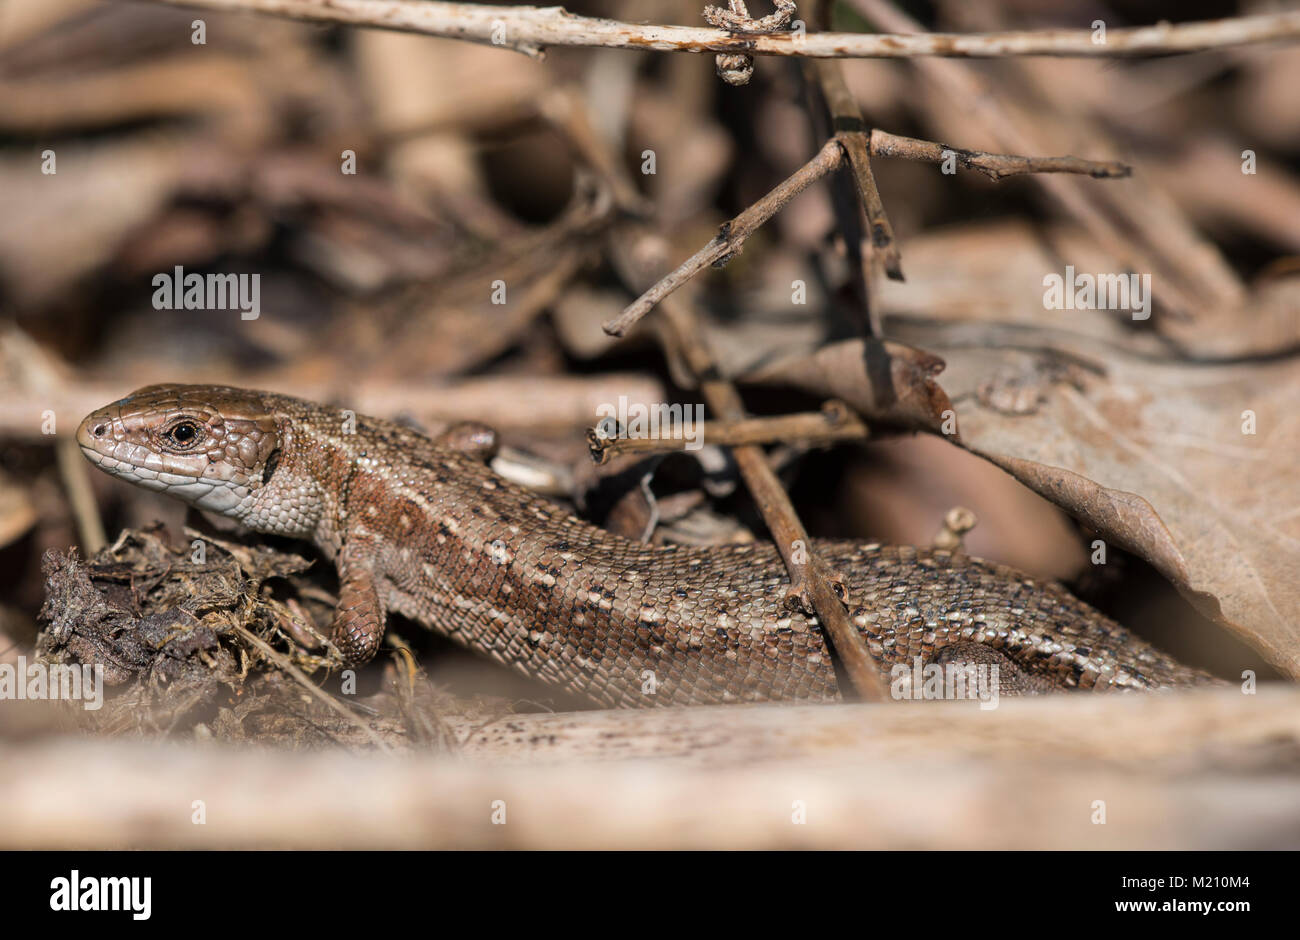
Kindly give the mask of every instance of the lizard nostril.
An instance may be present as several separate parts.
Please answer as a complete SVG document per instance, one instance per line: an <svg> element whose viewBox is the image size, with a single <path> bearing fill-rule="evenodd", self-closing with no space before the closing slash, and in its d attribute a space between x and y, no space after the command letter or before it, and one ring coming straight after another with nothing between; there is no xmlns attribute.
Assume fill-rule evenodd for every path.
<svg viewBox="0 0 1300 940"><path fill-rule="evenodd" d="M92 430L92 434L97 438L103 437L106 432L106 425L102 424L98 424Z"/></svg>

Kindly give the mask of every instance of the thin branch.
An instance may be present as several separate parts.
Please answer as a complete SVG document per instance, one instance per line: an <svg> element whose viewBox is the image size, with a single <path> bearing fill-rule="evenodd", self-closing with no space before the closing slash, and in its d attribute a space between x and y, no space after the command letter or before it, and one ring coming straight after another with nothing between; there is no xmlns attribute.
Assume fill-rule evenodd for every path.
<svg viewBox="0 0 1300 940"><path fill-rule="evenodd" d="M721 266L742 249L744 240L812 183L844 164L849 145L846 139L855 137L851 132L840 134L828 141L815 157L771 191L720 228L719 234L674 270L653 285L617 316L601 326L611 336L622 336L664 299L710 265ZM1129 175L1132 171L1125 164L1109 161L1091 161L1073 157L1029 157L948 148L944 145L873 130L870 139L870 155L875 156L893 156L935 163L943 162L946 151L951 149L959 165L986 173L995 179L1025 173L1079 173L1101 178L1115 178ZM892 231L887 242L892 245Z"/></svg>
<svg viewBox="0 0 1300 940"><path fill-rule="evenodd" d="M817 81L830 114L833 129L846 151L858 194L866 215L872 250L877 253L885 271L891 279L903 281L900 253L871 169L866 129L858 103L849 90L839 62L824 61L804 64Z"/></svg>
<svg viewBox="0 0 1300 940"><path fill-rule="evenodd" d="M834 400L826 403L822 411L792 414L771 417L699 422L692 439L697 445L726 446L754 445L797 442L807 444L821 444L849 440L867 440L869 430L844 402ZM587 434L588 446L595 464L602 465L615 457L630 453L654 453L677 452L684 450L689 442L687 436L669 437L625 437L611 436L598 427L590 429Z"/></svg>
<svg viewBox="0 0 1300 940"><path fill-rule="evenodd" d="M1050 135L1043 132L1039 121L1017 117L1000 104L1000 95L990 93L988 83L967 64L936 59L921 59L914 63L917 72L932 85L939 95L957 104L959 109L972 115L980 126L993 136L1001 147L1021 153L1045 150L1043 143ZM1098 198L1085 192L1078 181L1049 174L1034 177L1035 184L1127 267L1132 270L1178 273L1178 261L1170 258L1157 246L1143 247L1098 205ZM878 28L908 31L924 36L924 27L888 0L847 0L855 10ZM1198 306L1196 295L1182 286L1187 277L1155 277L1153 289L1157 300L1172 317L1190 317Z"/></svg>
<svg viewBox="0 0 1300 940"><path fill-rule="evenodd" d="M830 584L834 579L842 590L842 581L814 554L807 532L760 445L746 444L731 449L746 484L766 524L791 580L786 598L814 611L825 633L829 649L838 657L837 679L843 672L855 693L865 701L886 701L888 692L878 664L872 656L861 633L849 619L846 608ZM706 404L724 421L738 421L747 417L736 385L721 377L721 372L709 349L694 309L669 297L664 305L660 341L669 357L697 380ZM650 278L642 272L645 252L615 229L609 256L625 282L639 287ZM843 150L832 138L817 156L830 165L820 175L843 163ZM621 231L634 237L638 228L650 239L658 238L653 231L628 223Z"/></svg>
<svg viewBox="0 0 1300 940"><path fill-rule="evenodd" d="M850 621L844 605L831 583L843 587L842 579L813 552L811 541L787 494L760 445L746 444L731 449L735 461L791 577L787 600L815 613L856 694L865 701L885 701L889 698L878 667L859 631ZM662 306L663 319L668 327L664 335L700 381L700 390L710 408L725 421L739 421L745 418L744 405L734 384L721 377L693 308L672 298Z"/></svg>
<svg viewBox="0 0 1300 940"><path fill-rule="evenodd" d="M364 722L332 696L322 690L314 683L285 656L279 653L266 642L241 625L235 624L234 629L244 640L252 645L277 667L286 673L310 695L363 732L379 751L392 754L392 749Z"/></svg>
<svg viewBox="0 0 1300 940"><path fill-rule="evenodd" d="M841 165L845 154L839 141L831 138L815 157L770 192L720 228L719 234L672 272L650 288L616 317L601 326L611 336L621 336L660 302L709 265L722 266L733 256L741 251L745 241L752 233L810 185Z"/></svg>
<svg viewBox="0 0 1300 940"><path fill-rule="evenodd" d="M297 19L380 28L490 44L533 55L553 46L830 58L996 57L1021 56L1117 57L1191 52L1272 41L1300 39L1300 11L1226 19L1109 30L1100 44L1091 30L1012 31L981 34L871 34L798 31L771 35L745 35L714 28L636 24L569 14L561 7L501 6L419 0L152 0L170 5L225 11L251 11Z"/></svg>
<svg viewBox="0 0 1300 940"><path fill-rule="evenodd" d="M885 271L891 279L900 281L904 280L901 268L901 259L891 224L885 211L869 162L869 147L865 135L860 131L841 131L836 134L846 151L867 219L872 248L880 255Z"/></svg>
<svg viewBox="0 0 1300 940"><path fill-rule="evenodd" d="M1090 176L1094 178L1124 178L1131 175L1132 167L1117 161L1094 161L1071 156L1053 157L1032 157L1008 154L996 154L953 147L945 144L892 134L874 128L870 135L870 152L872 156L895 157L937 164L943 163L950 153L954 156L956 166L982 172L995 181L1012 176L1040 173L1070 173Z"/></svg>
<svg viewBox="0 0 1300 940"><path fill-rule="evenodd" d="M81 543L87 557L92 557L107 544L106 535L90 481L86 472L87 464L75 440L70 437L60 437L55 444L56 461L67 492Z"/></svg>

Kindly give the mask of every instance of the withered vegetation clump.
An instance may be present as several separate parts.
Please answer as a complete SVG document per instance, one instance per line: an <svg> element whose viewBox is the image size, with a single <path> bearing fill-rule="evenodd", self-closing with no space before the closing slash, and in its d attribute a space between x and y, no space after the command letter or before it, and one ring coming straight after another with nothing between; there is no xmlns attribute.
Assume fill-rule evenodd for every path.
<svg viewBox="0 0 1300 940"><path fill-rule="evenodd" d="M46 662L102 666L104 685L111 688L100 711L75 709L79 725L103 734L188 734L220 740L310 746L328 743L371 745L446 741L446 730L433 715L458 705L416 673L409 657L401 656L379 684L363 681L361 694L338 696L340 660L314 625L330 623L333 597L308 575L311 561L273 548L203 537L191 546L174 547L159 528L125 530L115 544L84 561L75 552L48 552L43 560L47 594L37 652Z"/></svg>

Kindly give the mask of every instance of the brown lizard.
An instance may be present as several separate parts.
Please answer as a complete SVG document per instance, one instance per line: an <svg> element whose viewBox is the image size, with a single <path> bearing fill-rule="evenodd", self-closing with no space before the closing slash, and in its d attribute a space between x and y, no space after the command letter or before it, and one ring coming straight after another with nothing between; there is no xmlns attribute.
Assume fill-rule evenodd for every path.
<svg viewBox="0 0 1300 940"><path fill-rule="evenodd" d="M387 610L400 613L510 667L608 706L632 706L839 698L828 645L814 616L784 606L788 574L772 544L651 547L602 530L495 474L484 461L491 449L483 434L455 432L433 440L405 426L277 394L217 386L156 384L89 414L76 433L83 453L103 471L264 532L310 540L337 565L340 587L332 640L349 665L371 660L383 639ZM845 577L845 603L887 681L931 664L996 665L1002 694L1067 689L1153 689L1215 681L1157 650L1056 585L957 552L820 540L813 549Z"/></svg>

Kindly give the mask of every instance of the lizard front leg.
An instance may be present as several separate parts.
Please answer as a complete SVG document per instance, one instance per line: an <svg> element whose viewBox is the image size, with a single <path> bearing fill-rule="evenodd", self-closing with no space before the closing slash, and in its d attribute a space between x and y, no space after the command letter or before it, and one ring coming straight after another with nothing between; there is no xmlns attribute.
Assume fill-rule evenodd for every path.
<svg viewBox="0 0 1300 940"><path fill-rule="evenodd" d="M363 537L347 541L335 559L340 581L339 595L331 638L349 666L362 665L373 658L378 650L385 632L385 608L379 594L378 581L375 571L376 548Z"/></svg>

